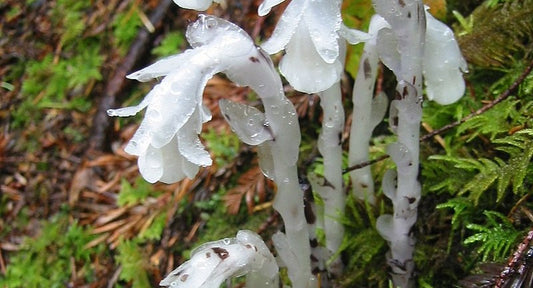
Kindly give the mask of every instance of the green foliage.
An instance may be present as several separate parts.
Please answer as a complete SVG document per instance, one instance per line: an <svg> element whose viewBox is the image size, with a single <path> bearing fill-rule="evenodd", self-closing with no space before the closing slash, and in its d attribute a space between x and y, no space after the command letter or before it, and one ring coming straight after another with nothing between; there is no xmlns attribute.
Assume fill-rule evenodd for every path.
<svg viewBox="0 0 533 288"><path fill-rule="evenodd" d="M0 287L63 287L71 280L72 268L71 261L75 259L77 269L76 271L77 275L89 279L93 277L91 265L91 257L99 252L97 248L86 248L86 245L95 237L88 231L75 222L71 223L68 222L68 215L64 214L58 214L50 222L43 222L43 226L41 231L36 238L25 238L23 249L11 257L5 276L0 278Z"/></svg>
<svg viewBox="0 0 533 288"><path fill-rule="evenodd" d="M138 14L139 13L136 4L131 4L127 10L121 13L116 15L114 20L112 24L113 32L113 38L115 42L115 46L119 48L124 54L137 35L140 27L142 26L142 22Z"/></svg>
<svg viewBox="0 0 533 288"><path fill-rule="evenodd" d="M140 241L151 240L160 240L164 229L166 227L167 221L167 217L166 213L163 213L166 211L160 211L160 213L156 213L153 217L152 222L149 227L145 230L143 231L137 236Z"/></svg>
<svg viewBox="0 0 533 288"><path fill-rule="evenodd" d="M20 64L24 69L24 80L22 84L22 102L13 113L13 127L21 127L26 125L31 121L39 122L42 108L69 109L74 109L85 112L90 109L91 103L83 93L83 89L89 82L103 79L100 71L104 58L100 53L100 43L97 39L89 37L85 38L80 37L85 27L85 11L90 6L90 2L84 1L62 0L57 2L52 12L53 24L57 27L60 37L61 54L57 55L50 52L40 59L32 60Z"/></svg>
<svg viewBox="0 0 533 288"><path fill-rule="evenodd" d="M475 231L473 235L465 239L464 243L468 245L477 242L479 246L476 251L482 255L482 261L493 260L498 260L506 257L518 238L521 234L521 232L516 230L510 221L503 214L493 211L486 211L483 213L486 217L486 222L484 225L471 223L466 226L469 230Z"/></svg>
<svg viewBox="0 0 533 288"><path fill-rule="evenodd" d="M182 49L186 42L183 33L179 32L172 32L168 33L162 41L160 45L152 49L152 54L160 57L164 57L179 53Z"/></svg>
<svg viewBox="0 0 533 288"><path fill-rule="evenodd" d="M474 25L468 25L468 30L459 33L458 41L464 55L469 63L484 67L509 67L516 55L521 58L531 52L531 47L533 31L533 0L520 0L506 1L488 0L486 5L481 5L463 22L472 23Z"/></svg>
<svg viewBox="0 0 533 288"><path fill-rule="evenodd" d="M211 153L215 156L213 156L214 161L218 167L223 167L232 161L238 154L240 146L240 141L237 135L234 133L217 132L217 131L213 129L209 129L206 133L202 133L202 137L206 140L206 145Z"/></svg>
<svg viewBox="0 0 533 288"><path fill-rule="evenodd" d="M61 45L67 45L71 44L80 38L80 36L85 29L84 12L92 4L88 1L59 0L57 0L55 8L52 12L52 20L56 28L61 36Z"/></svg>
<svg viewBox="0 0 533 288"><path fill-rule="evenodd" d="M449 208L454 210L454 214L451 220L452 228L454 230L458 228L462 224L465 222L465 219L470 219L471 213L470 213L474 207L473 203L469 199L462 197L456 197L458 198L453 198L444 203L437 205L436 208L439 209Z"/></svg>
<svg viewBox="0 0 533 288"><path fill-rule="evenodd" d="M474 117L457 128L459 133L471 130L473 132L467 141L469 141L479 134L490 135L491 141L498 134L507 132L517 125L524 125L533 124L532 115L533 103L529 101L524 101L518 97L509 97L491 109L480 115ZM523 70L523 66L519 63L515 69L509 69L507 74L502 77L498 80L490 87L491 95L497 96L504 92L518 76ZM530 75L523 84L520 93L522 95L527 95L533 85L533 77Z"/></svg>
<svg viewBox="0 0 533 288"><path fill-rule="evenodd" d="M149 261L143 255L138 244L133 241L122 241L117 248L118 248L118 253L115 258L116 262L120 265L122 269L119 277L120 279L131 283L131 287L136 288L142 288L151 287L145 265Z"/></svg>
<svg viewBox="0 0 533 288"><path fill-rule="evenodd" d="M123 206L134 205L141 202L149 196L153 194L153 189L151 184L147 182L140 176L135 179L135 182L133 186L125 179L121 179L121 187L119 195L117 201L118 205Z"/></svg>
<svg viewBox="0 0 533 288"><path fill-rule="evenodd" d="M387 281L386 271L374 268L383 264L385 260L385 253L387 249L386 241L379 235L375 228L375 221L376 215L382 213L377 211L370 205L357 200L351 193L347 198L346 211L345 216L340 220L345 226L345 236L338 252L332 257L339 257L346 254L346 272L340 281L343 287L365 287L370 283L378 283L376 287L386 287Z"/></svg>
<svg viewBox="0 0 533 288"><path fill-rule="evenodd" d="M530 160L533 155L533 129L525 129L510 136L495 140L494 143L503 145L496 149L509 154L507 162L497 156L493 160L485 158L474 159L470 158L458 158L450 156L441 156L437 155L430 158L434 159L452 162L456 168L463 169L468 172L475 171L479 171L469 182L465 183L463 187L458 193L459 196L470 192L469 197L477 205L481 196L492 184L496 182L497 195L496 201L500 201L505 195L506 190L508 186L512 186L513 193L521 195L524 192L520 190L523 186Z"/></svg>

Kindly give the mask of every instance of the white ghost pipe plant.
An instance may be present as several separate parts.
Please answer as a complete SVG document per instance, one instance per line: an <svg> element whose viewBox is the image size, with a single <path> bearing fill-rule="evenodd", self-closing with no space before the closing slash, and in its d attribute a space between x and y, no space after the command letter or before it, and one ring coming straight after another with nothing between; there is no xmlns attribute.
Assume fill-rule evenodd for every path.
<svg viewBox="0 0 533 288"><path fill-rule="evenodd" d="M276 288L279 286L278 281L278 267L276 260L258 234L248 230L242 230L237 233L236 238L228 238L212 242L206 243L194 249L191 255L191 259L187 261L171 272L160 282L160 286L196 288L218 288L226 280L239 276L246 275L247 287L268 288Z"/></svg>
<svg viewBox="0 0 533 288"><path fill-rule="evenodd" d="M392 144L387 147L387 152L398 167L396 171L387 171L382 182L384 194L393 201L393 215L383 215L379 217L376 224L378 232L388 241L391 250L388 254L388 262L392 269L392 277L395 287L409 287L412 283L411 276L414 268L413 255L415 241L411 232L417 218L417 208L421 195L421 187L418 181L419 149L419 132L422 113L422 74L424 77L429 99L444 104L455 102L463 95L465 86L461 71L466 71L466 64L450 29L432 17L425 9L421 0L401 0L397 1L381 0L373 0L375 9L392 27L383 29L379 32L377 44L379 56L385 65L393 71L398 81L396 99L391 103L390 114L390 124L392 129L398 136L398 142Z"/></svg>
<svg viewBox="0 0 533 288"><path fill-rule="evenodd" d="M388 102L388 98L384 93L374 94L375 83L377 75L379 58L376 45L379 31L384 28L389 27L388 23L379 15L374 15L371 19L369 27L369 35L372 37L364 43L363 53L361 57L357 76L354 84L352 97L353 103L352 123L350 128L349 149L349 166L355 165L369 160L369 143L374 129L382 120L386 112ZM358 199L365 200L374 205L376 200L374 193L374 182L371 172L370 165L350 172L353 192Z"/></svg>
<svg viewBox="0 0 533 288"><path fill-rule="evenodd" d="M417 179L419 158L419 132L422 113L422 76L426 21L423 4L421 0L373 0L376 12L384 18L390 25L391 29L382 29L378 38L378 49L383 45L389 45L384 48L399 53L399 58L395 59L398 66L393 69L389 66L396 76L398 83L396 88L397 98L392 101L390 110L391 126L399 141L388 146L387 151L397 166L397 187L392 182L394 178L391 171L383 180L384 194L392 199L394 215L383 215L378 218L376 225L378 232L389 242L390 250L387 257L395 287L409 287L414 266L413 255L415 241L411 231L417 217L417 208L421 193L421 188ZM391 39L398 41L396 46L390 47ZM383 60L385 54L379 53Z"/></svg>
<svg viewBox="0 0 533 288"><path fill-rule="evenodd" d="M279 65L281 73L296 90L307 93L318 93L323 111L323 118L322 129L317 143L324 160L324 180L313 184L314 189L324 200L324 213L320 213L326 237L326 246L329 253L318 253L323 256L314 255L318 262L325 262L329 259L319 259L334 254L339 248L342 242L344 231L339 219L344 212L345 198L342 176L342 154L341 139L344 128L344 112L341 91L339 82L343 71L345 55L345 39L353 45L369 38L366 33L349 29L343 25L341 15L341 0L293 0L287 7L280 19L271 37L261 47L272 55L284 49L285 53ZM271 8L284 0L266 0L260 5L258 15L263 16L270 12ZM328 269L330 273L339 274L342 268L340 261L335 261Z"/></svg>
<svg viewBox="0 0 533 288"><path fill-rule="evenodd" d="M269 135L246 135L252 140L250 144L261 143L262 166L268 176L276 182L278 191L274 201L274 207L281 215L285 225L286 235L278 237L287 240L279 254L282 259L295 264L288 266L288 272L294 287L307 287L312 279L309 260L310 250L303 207L303 193L299 187L296 168L300 139L299 125L294 106L284 95L281 81L268 55L255 46L251 38L239 27L225 20L212 16L200 15L199 20L189 25L186 34L187 39L193 48L179 55L164 59L129 76L131 78L143 81L156 77L165 76L162 82L156 86L138 106L108 111L111 116L131 116L147 106L146 116L137 132L128 145L126 151L139 156L139 166L144 178L152 182L158 181L173 182L184 176L192 177L197 172L187 170L183 163L174 161L172 157L185 159L189 165L206 166L212 164L197 135L201 132L201 123L209 119L208 114L202 107L202 93L208 79L218 72L225 73L229 79L242 86L249 86L261 97L265 112L262 124ZM230 117L226 117L234 128L238 126Z"/></svg>

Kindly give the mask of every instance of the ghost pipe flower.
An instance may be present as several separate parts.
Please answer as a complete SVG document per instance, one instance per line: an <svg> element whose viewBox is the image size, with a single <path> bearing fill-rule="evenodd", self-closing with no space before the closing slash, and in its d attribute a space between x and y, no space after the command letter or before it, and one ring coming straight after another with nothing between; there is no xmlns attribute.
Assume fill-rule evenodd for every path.
<svg viewBox="0 0 533 288"><path fill-rule="evenodd" d="M390 145L386 150L397 166L397 186L392 183L395 179L391 171L383 181L383 186L386 196L391 197L393 204L394 215L383 215L378 218L376 225L377 230L387 241L391 249L387 256L389 264L392 269L392 279L395 287L408 287L414 267L413 257L414 245L414 239L410 231L417 218L417 209L421 188L417 180L419 157L419 132L422 113L422 75L426 22L423 4L421 0L403 0L399 1L381 0L374 0L375 11L380 15L390 24L392 30L382 29L378 38L378 47L389 44L383 48L400 53L395 69L390 68L394 71L398 82L396 89L398 100L392 101L390 110L391 126L398 136L398 142ZM397 40L397 46L390 46L391 41L379 41L393 39ZM384 57L387 54L379 53L386 65ZM387 38L380 38L385 34ZM386 188L393 191L385 191Z"/></svg>
<svg viewBox="0 0 533 288"><path fill-rule="evenodd" d="M273 206L280 214L284 221L286 234L278 233L274 240L274 244L282 260L288 266L288 273L294 287L310 287L314 281L310 272L310 252L309 239L304 212L303 193L299 186L296 164L299 152L300 134L298 121L295 109L291 102L285 97L281 81L269 57L262 51L258 49L256 54L230 70L225 71L226 75L233 81L240 85L251 87L261 98L265 112L263 113L252 107L246 105L223 100L219 103L222 113L232 128L245 143L252 145L258 145L258 151L261 168L266 176L274 180L277 186L277 192Z"/></svg>
<svg viewBox="0 0 533 288"><path fill-rule="evenodd" d="M162 180L161 176L172 175L182 171L182 167L171 166L171 171L166 171L170 164L165 166L165 157L154 158L153 154L178 153L193 163L208 165L206 153L198 139L199 125L208 118L201 108L202 91L208 79L216 73L223 72L233 81L242 86L249 86L261 97L265 111L264 121L268 128L269 137L262 139L249 135L254 141L264 142L263 153L270 155L264 158L264 167L271 167L270 176L277 184L278 192L274 201L274 208L279 211L284 221L288 246L280 255L283 259L291 259L298 264L289 266L289 275L295 287L308 287L308 283L311 279L309 254L310 250L303 209L303 194L299 187L296 168L300 139L300 133L295 108L284 95L281 81L269 57L254 45L252 40L242 29L227 21L211 16L200 15L199 20L189 25L186 35L187 39L193 48L180 55L164 59L130 76L143 81L160 76L166 76L160 84L156 86L138 106L109 111L109 115L129 116L148 106L146 117L126 150L151 160L144 162L139 162L139 166L149 164L148 173L155 173L149 169L156 167L157 174L149 179L153 181ZM167 147L177 134L177 147ZM184 148L181 144L182 137L191 147ZM191 121L196 125L187 125Z"/></svg>
<svg viewBox="0 0 533 288"><path fill-rule="evenodd" d="M262 48L272 55L284 49L286 53L280 63L280 71L295 89L307 93L319 93L324 114L322 128L318 143L319 148L324 160L324 182L328 185L313 185L324 200L324 211L321 215L326 237L326 246L329 253L319 253L314 257L320 262L326 262L327 259L320 259L336 253L343 239L344 229L338 218L344 213L345 198L343 189L342 170L342 154L341 139L344 128L344 113L339 82L343 70L345 54L345 38L349 43L355 44L368 38L366 34L355 30L350 30L342 24L340 7L342 1L338 0L294 0L288 5L274 31L272 37L263 44ZM272 7L284 1L276 0L266 0L259 6L259 15L266 15ZM328 267L328 271L332 274L339 274L342 268L342 263L338 260Z"/></svg>
<svg viewBox="0 0 533 288"><path fill-rule="evenodd" d="M382 182L384 194L392 200L394 215L383 215L379 217L376 224L378 232L387 240L391 249L388 257L394 285L398 287L409 287L414 264L412 259L415 241L410 231L417 218L417 208L420 197L421 187L417 179L419 159L419 129L422 112L422 74L424 74L429 98L443 104L452 103L461 97L464 92L464 84L460 70L466 70L466 64L453 37L452 31L426 12L421 1L413 0L392 1L386 0L374 0L375 9L390 25L392 29L382 29L379 34L377 45L380 58L394 73L398 80L396 100L392 101L390 111L390 122L392 130L398 135L398 142L387 146L387 152L397 166L397 172L387 171Z"/></svg>
<svg viewBox="0 0 533 288"><path fill-rule="evenodd" d="M343 25L341 16L340 7L342 0L293 0L287 7L280 19L271 38L260 46L267 52L273 54L285 49L286 53L280 63L280 71L295 89L307 93L314 93L325 90L340 80L344 64L340 58L339 41L340 35L353 45L367 39L367 35L359 31L349 29ZM263 16L269 13L272 7L285 0L266 0L260 5L258 15Z"/></svg>
<svg viewBox="0 0 533 288"><path fill-rule="evenodd" d="M184 263L174 270L160 282L161 286L181 287L196 288L218 288L222 284L224 280L247 274L247 287L270 288L278 287L278 266L274 257L262 240L256 233L246 230L242 230L237 233L236 238L227 238L222 240L206 243L194 249L192 253L191 259Z"/></svg>
<svg viewBox="0 0 533 288"><path fill-rule="evenodd" d="M126 153L139 156L138 163L139 169L144 178L151 183L158 181L169 183L177 182L185 177L194 178L200 166L208 166L212 164L209 154L204 149L198 137L202 124L211 118L209 111L201 105L202 89L204 84L216 71L201 61L202 53L198 50L189 50L185 53L165 59L137 72L130 74L127 78L145 81L150 78L168 74L173 67L178 68L156 85L139 105L107 111L109 115L125 117L133 115L146 107L146 115L137 131L125 148ZM180 69L188 62L196 63ZM189 56L188 60L185 56Z"/></svg>
<svg viewBox="0 0 533 288"><path fill-rule="evenodd" d="M374 15L371 19L369 27L369 34L371 38L365 42L365 43L353 89L353 106L352 123L350 132L349 157L349 164L350 166L369 160L369 144L373 129L381 122L386 112L388 100L384 93L380 93L374 97L374 89L379 61L376 44L379 31L384 28L389 27L388 23L379 15ZM370 168L371 167L367 166L350 172L354 195L361 200L365 200L375 205L374 184Z"/></svg>
<svg viewBox="0 0 533 288"><path fill-rule="evenodd" d="M194 178L199 166L208 166L213 163L198 137L202 124L210 119L209 111L201 105L203 89L209 79L216 73L230 69L235 64L234 59L241 57L247 59L258 52L247 34L233 24L213 17L200 15L200 20L188 26L186 37L193 48L181 54L163 59L148 67L129 75L128 78L144 81L161 76L165 76L161 83L155 86L138 106L107 111L110 116L130 116L147 107L146 114L138 130L125 148L126 153L139 156L138 161L140 172L147 181L153 183L157 181L168 183L177 182L185 177Z"/></svg>

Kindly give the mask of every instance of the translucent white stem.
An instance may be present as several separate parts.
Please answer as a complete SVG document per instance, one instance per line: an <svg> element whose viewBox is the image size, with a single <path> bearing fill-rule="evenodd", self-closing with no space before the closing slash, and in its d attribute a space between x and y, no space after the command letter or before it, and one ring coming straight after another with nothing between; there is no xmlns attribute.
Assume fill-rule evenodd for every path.
<svg viewBox="0 0 533 288"><path fill-rule="evenodd" d="M344 129L345 115L342 102L342 96L340 82L336 82L333 86L324 91L319 93L321 106L323 111L322 129L319 136L318 143L318 148L323 157L324 165L324 182L321 189L319 189L320 195L324 202L324 231L326 239L326 247L330 255L333 255L341 246L344 234L344 227L339 221L345 210L345 193L343 188L342 169L342 149L341 142ZM339 275L342 271L342 263L339 261L334 261L332 266L327 267L328 271L334 275Z"/></svg>
<svg viewBox="0 0 533 288"><path fill-rule="evenodd" d="M353 109L349 143L349 166L355 165L362 162L369 160L369 143L373 128L371 121L372 115L372 100L374 93L374 89L379 61L376 49L376 42L374 39L365 43L364 49L360 61L358 72L353 89ZM351 171L350 174L354 195L361 200L365 200L375 205L374 184L370 168L370 165L359 169Z"/></svg>
<svg viewBox="0 0 533 288"><path fill-rule="evenodd" d="M298 288L305 288L309 287L312 277L310 269L310 254L309 235L304 212L303 191L300 189L296 165L298 157L300 140L301 136L296 111L291 102L285 97L281 81L268 55L258 48L250 57L243 59L242 63L235 61L232 68L224 71L230 79L239 84L251 87L261 98L265 111L266 123L272 131L273 137L268 144L271 153L272 168L271 175L277 186L277 192L273 206L280 214L285 224L286 242L285 248L278 251L284 260L293 259L294 264L288 266L289 274L293 287Z"/></svg>
<svg viewBox="0 0 533 288"><path fill-rule="evenodd" d="M419 133L421 117L422 93L422 75L426 22L424 8L421 0L405 0L401 1L379 0L374 0L375 9L391 26L397 42L397 50L400 54L399 67L394 71L398 80L396 100L391 103L391 125L398 135L398 142L388 146L388 152L397 166L397 188L391 183L382 183L391 189L385 194L392 199L394 215L382 215L377 222L377 228L380 233L390 244L389 264L392 269L393 284L397 287L409 287L412 283L411 278L414 267L413 258L414 240L410 231L416 220L418 202L420 198L420 185L417 181L419 157ZM388 182L394 181L394 177L389 177Z"/></svg>

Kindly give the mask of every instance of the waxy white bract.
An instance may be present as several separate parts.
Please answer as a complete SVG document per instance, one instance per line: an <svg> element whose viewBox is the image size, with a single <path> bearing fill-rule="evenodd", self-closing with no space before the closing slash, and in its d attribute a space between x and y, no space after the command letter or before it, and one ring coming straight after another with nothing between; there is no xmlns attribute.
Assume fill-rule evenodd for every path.
<svg viewBox="0 0 533 288"><path fill-rule="evenodd" d="M353 44L369 39L365 33L349 29L343 25L340 10L341 0L292 0L281 17L275 29L271 38L260 46L267 52L273 54L285 49L286 54L280 62L280 71L295 89L307 93L314 93L326 90L340 79L344 64L339 56L341 52L339 41L340 35ZM262 16L268 14L273 6L283 2L283 0L266 0L260 5L258 14Z"/></svg>

